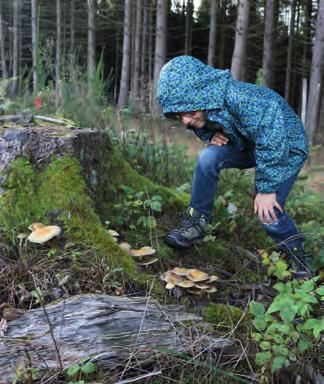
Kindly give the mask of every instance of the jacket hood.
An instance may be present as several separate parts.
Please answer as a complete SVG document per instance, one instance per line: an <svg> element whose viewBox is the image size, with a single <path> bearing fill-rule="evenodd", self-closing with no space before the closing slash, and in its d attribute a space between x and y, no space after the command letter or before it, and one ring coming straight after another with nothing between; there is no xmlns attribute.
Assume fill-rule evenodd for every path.
<svg viewBox="0 0 324 384"><path fill-rule="evenodd" d="M167 114L175 112L183 112L199 110L208 110L223 109L226 89L231 78L230 70L219 70L205 64L196 58L189 56L178 56L164 65L160 73L157 92L157 98L162 108L163 114Z"/></svg>

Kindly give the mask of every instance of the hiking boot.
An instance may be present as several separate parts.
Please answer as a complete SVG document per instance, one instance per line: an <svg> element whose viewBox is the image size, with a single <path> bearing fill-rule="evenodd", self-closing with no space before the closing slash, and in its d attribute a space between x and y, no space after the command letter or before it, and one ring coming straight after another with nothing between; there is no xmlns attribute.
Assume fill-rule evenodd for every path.
<svg viewBox="0 0 324 384"><path fill-rule="evenodd" d="M294 247L285 251L288 258L288 262L290 269L295 271L293 275L296 279L300 279L305 280L309 279L313 277L313 273L311 267L311 255L305 251L306 250L302 247Z"/></svg>
<svg viewBox="0 0 324 384"><path fill-rule="evenodd" d="M165 239L166 243L174 247L185 248L189 247L196 244L198 245L203 242L203 238L205 234L205 229L207 224L207 220L206 216L200 213L190 206L185 212L185 218L183 222L175 229L169 232Z"/></svg>

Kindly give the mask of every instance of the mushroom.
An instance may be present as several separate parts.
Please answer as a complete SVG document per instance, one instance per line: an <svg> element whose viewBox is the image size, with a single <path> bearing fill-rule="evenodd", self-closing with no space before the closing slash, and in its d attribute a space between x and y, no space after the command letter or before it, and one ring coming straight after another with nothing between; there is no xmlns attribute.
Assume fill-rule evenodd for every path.
<svg viewBox="0 0 324 384"><path fill-rule="evenodd" d="M207 280L209 277L209 275L208 274L197 269L188 269L186 276L192 281L195 282L199 282Z"/></svg>
<svg viewBox="0 0 324 384"><path fill-rule="evenodd" d="M129 251L131 247L131 245L129 243L125 242L119 244L120 248L121 248L127 252L129 252Z"/></svg>
<svg viewBox="0 0 324 384"><path fill-rule="evenodd" d="M213 293L217 291L216 287L213 286L209 288L204 291L208 293Z"/></svg>
<svg viewBox="0 0 324 384"><path fill-rule="evenodd" d="M129 254L134 257L136 257L147 256L152 255L156 253L156 250L152 248L149 246L145 246L137 250L135 248L134 250L132 249L129 250Z"/></svg>
<svg viewBox="0 0 324 384"><path fill-rule="evenodd" d="M112 237L119 237L119 233L116 231L112 229L109 229L108 232Z"/></svg>
<svg viewBox="0 0 324 384"><path fill-rule="evenodd" d="M185 268L175 267L177 268L173 268L172 271L174 273L181 276L186 276L188 272L188 270L189 269Z"/></svg>
<svg viewBox="0 0 324 384"><path fill-rule="evenodd" d="M200 289L205 290L209 288L210 288L210 286L206 284L202 283L196 283L195 286L196 287Z"/></svg>
<svg viewBox="0 0 324 384"><path fill-rule="evenodd" d="M34 230L28 237L28 241L35 243L42 244L56 236L58 236L61 232L61 228L57 226L43 226L38 229Z"/></svg>
<svg viewBox="0 0 324 384"><path fill-rule="evenodd" d="M30 229L28 230L35 231L42 228L47 227L44 224L40 223L33 223L27 228Z"/></svg>
<svg viewBox="0 0 324 384"><path fill-rule="evenodd" d="M140 265L146 266L154 263L158 261L158 259L157 258L153 258L148 256L143 256L138 262L137 260L137 264Z"/></svg>

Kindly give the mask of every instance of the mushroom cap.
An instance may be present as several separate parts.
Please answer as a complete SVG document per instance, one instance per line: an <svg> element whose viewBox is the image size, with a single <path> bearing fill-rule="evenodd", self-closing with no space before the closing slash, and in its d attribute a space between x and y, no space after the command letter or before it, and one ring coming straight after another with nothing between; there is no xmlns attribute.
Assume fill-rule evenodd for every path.
<svg viewBox="0 0 324 384"><path fill-rule="evenodd" d="M58 236L61 232L61 228L57 226L47 226L41 228L34 231L28 236L28 240L31 242L40 244L44 243L49 240L56 236Z"/></svg>
<svg viewBox="0 0 324 384"><path fill-rule="evenodd" d="M177 268L173 268L172 271L174 273L181 276L186 276L188 272L188 270L189 269L185 268L175 267Z"/></svg>
<svg viewBox="0 0 324 384"><path fill-rule="evenodd" d="M111 236L116 237L120 236L118 235L120 234L116 231L112 229L109 229L108 232Z"/></svg>
<svg viewBox="0 0 324 384"><path fill-rule="evenodd" d="M200 289L205 290L211 287L212 286L202 283L196 283L195 286L196 287Z"/></svg>
<svg viewBox="0 0 324 384"><path fill-rule="evenodd" d="M198 282L207 280L209 277L209 275L208 274L197 269L188 269L186 276L192 281L194 282Z"/></svg>
<svg viewBox="0 0 324 384"><path fill-rule="evenodd" d="M217 280L218 280L218 276L214 275L210 275L212 276L209 276L208 280L205 281L205 283L211 283Z"/></svg>
<svg viewBox="0 0 324 384"><path fill-rule="evenodd" d="M137 250L135 249L131 249L129 250L129 254L134 257L148 256L151 255L155 254L156 250L149 246L145 246Z"/></svg>
<svg viewBox="0 0 324 384"><path fill-rule="evenodd" d="M195 283L189 280L188 280L184 279L186 280L181 281L176 284L177 285L183 288L190 288L195 286Z"/></svg>
<svg viewBox="0 0 324 384"><path fill-rule="evenodd" d="M216 287L213 286L209 288L204 291L208 293L213 293L217 291Z"/></svg>
<svg viewBox="0 0 324 384"><path fill-rule="evenodd" d="M123 242L119 244L120 248L121 248L127 252L130 250L131 246L130 244L126 242Z"/></svg>
<svg viewBox="0 0 324 384"><path fill-rule="evenodd" d="M138 265L142 265L144 266L152 264L158 261L158 259L157 258L153 258L149 256L143 256L142 259L141 257L137 263Z"/></svg>
<svg viewBox="0 0 324 384"><path fill-rule="evenodd" d="M42 228L47 227L44 224L40 223L31 223L33 224L29 225L28 229L32 231L35 231Z"/></svg>
<svg viewBox="0 0 324 384"><path fill-rule="evenodd" d="M187 290L188 292L196 295L201 295L203 291L199 289L195 288L191 288Z"/></svg>
<svg viewBox="0 0 324 384"><path fill-rule="evenodd" d="M28 234L24 233L19 233L17 236L18 239L22 240L26 238L27 238Z"/></svg>
<svg viewBox="0 0 324 384"><path fill-rule="evenodd" d="M169 282L166 286L166 289L172 289L176 286L174 284L170 283Z"/></svg>

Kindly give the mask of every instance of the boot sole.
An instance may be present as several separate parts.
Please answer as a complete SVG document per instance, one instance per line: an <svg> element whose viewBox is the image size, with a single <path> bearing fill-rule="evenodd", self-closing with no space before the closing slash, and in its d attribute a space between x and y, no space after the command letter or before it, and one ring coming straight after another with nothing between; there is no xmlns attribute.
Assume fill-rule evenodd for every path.
<svg viewBox="0 0 324 384"><path fill-rule="evenodd" d="M166 243L171 246L177 248L184 248L182 249L188 248L194 245L200 245L203 243L203 239L195 239L189 242L185 243L181 243L176 241L175 239L166 237L165 240Z"/></svg>

